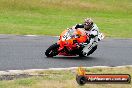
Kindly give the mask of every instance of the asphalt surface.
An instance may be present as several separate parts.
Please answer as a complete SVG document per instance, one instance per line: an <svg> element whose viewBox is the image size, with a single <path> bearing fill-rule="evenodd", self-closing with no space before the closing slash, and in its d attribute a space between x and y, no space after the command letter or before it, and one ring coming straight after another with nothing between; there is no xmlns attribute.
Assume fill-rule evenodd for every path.
<svg viewBox="0 0 132 88"><path fill-rule="evenodd" d="M100 42L99 43L98 49L91 55L88 57L83 58L77 57L71 57L57 56L53 58L47 58L44 53L47 48L52 44L56 42L58 39L57 37L43 36L30 36L4 35L0 35L0 70L17 70L36 69L57 68L73 67L84 66L90 67L93 66L117 66L128 65L132 65L132 39L105 39Z"/></svg>

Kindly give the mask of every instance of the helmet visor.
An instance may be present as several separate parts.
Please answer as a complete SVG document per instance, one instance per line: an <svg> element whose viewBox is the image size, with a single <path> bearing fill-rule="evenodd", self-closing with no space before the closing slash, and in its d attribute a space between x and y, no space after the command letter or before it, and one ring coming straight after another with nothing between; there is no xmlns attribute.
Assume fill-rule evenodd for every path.
<svg viewBox="0 0 132 88"><path fill-rule="evenodd" d="M92 28L91 27L90 25L84 25L84 29L88 31Z"/></svg>

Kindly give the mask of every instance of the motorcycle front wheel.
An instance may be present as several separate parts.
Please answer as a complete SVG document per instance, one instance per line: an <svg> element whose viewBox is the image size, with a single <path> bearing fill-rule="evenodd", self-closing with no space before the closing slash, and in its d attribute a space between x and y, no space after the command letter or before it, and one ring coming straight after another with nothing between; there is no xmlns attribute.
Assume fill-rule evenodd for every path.
<svg viewBox="0 0 132 88"><path fill-rule="evenodd" d="M52 45L46 50L45 55L48 57L52 57L58 55L58 51L59 45L56 43Z"/></svg>

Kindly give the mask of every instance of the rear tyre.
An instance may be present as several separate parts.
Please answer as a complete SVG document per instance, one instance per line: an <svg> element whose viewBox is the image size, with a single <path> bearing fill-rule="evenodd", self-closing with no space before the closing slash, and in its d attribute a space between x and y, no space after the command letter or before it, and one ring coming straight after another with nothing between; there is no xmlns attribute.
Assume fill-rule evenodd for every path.
<svg viewBox="0 0 132 88"><path fill-rule="evenodd" d="M52 45L46 50L45 55L48 57L52 57L58 55L58 51L59 45L56 43Z"/></svg>
<svg viewBox="0 0 132 88"><path fill-rule="evenodd" d="M87 56L83 55L82 49L83 51L84 46L80 46L79 53L79 57L85 57Z"/></svg>
<svg viewBox="0 0 132 88"><path fill-rule="evenodd" d="M84 56L82 52L79 54L79 57L87 57L85 56Z"/></svg>

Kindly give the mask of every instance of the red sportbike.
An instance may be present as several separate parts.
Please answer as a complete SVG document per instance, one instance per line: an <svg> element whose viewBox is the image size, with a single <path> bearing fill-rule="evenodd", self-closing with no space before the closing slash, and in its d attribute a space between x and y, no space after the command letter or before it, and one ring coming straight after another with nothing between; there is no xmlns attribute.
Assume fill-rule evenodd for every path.
<svg viewBox="0 0 132 88"><path fill-rule="evenodd" d="M48 57L52 57L58 55L70 56L74 56L79 55L80 57L84 57L83 52L82 54L82 49L84 48L86 44L85 42L88 41L89 37L87 36L85 31L82 29L68 29L62 32L58 41L58 42L52 45L46 50L45 55ZM97 46L93 47L89 52L88 55L92 54L96 49L98 47Z"/></svg>

